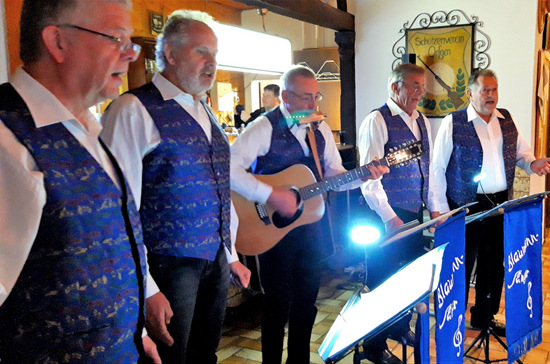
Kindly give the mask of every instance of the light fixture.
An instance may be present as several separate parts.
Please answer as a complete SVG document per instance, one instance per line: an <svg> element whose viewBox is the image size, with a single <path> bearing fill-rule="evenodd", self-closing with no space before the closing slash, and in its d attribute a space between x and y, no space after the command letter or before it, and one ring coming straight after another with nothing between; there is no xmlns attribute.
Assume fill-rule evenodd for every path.
<svg viewBox="0 0 550 364"><path fill-rule="evenodd" d="M362 245L366 245L371 244L375 242L380 238L381 234L379 230L373 226L369 225L357 225L352 229L350 234L351 238L354 243Z"/></svg>
<svg viewBox="0 0 550 364"><path fill-rule="evenodd" d="M213 23L209 24L218 38L218 53L217 57L218 69L263 74L280 75L290 68L292 61L292 53L290 41L280 37L244 29L239 27L218 23Z"/></svg>
<svg viewBox="0 0 550 364"><path fill-rule="evenodd" d="M477 183L478 182L482 180L486 177L486 174L483 172L480 173L473 178L473 181Z"/></svg>

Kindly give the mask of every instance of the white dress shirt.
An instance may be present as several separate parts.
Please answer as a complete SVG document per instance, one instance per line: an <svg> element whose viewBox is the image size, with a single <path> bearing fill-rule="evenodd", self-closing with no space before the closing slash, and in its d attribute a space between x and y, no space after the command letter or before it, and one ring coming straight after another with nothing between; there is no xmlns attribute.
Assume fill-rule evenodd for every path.
<svg viewBox="0 0 550 364"><path fill-rule="evenodd" d="M272 186L260 181L246 171L258 157L266 155L270 149L273 128L266 116L261 116L248 125L244 133L237 137L231 147L231 188L249 200L265 204L272 192ZM326 123L322 121L319 125L319 130L325 140L324 156L322 163L324 167L324 175L328 177L347 172L342 165L342 160L338 151L332 132ZM280 109L292 134L297 138L306 156L310 155L310 151L306 141L307 132L305 124L294 125L289 113L281 103ZM356 188L363 184L360 179L341 186L340 190L346 190Z"/></svg>
<svg viewBox="0 0 550 364"><path fill-rule="evenodd" d="M149 113L137 97L131 94L124 94L113 102L102 117L103 130L101 132L101 136L119 163L133 194L139 210L141 198L143 165L143 157L156 148L161 141L160 133ZM156 73L153 77L152 81L159 91L164 101L174 100L197 121L205 133L209 142L211 142L211 123L207 112L202 103L204 97L197 99L181 90L159 73ZM233 247L231 254L226 248L226 253L229 264L239 259ZM236 229L238 221L233 213L231 223L232 229ZM236 243L233 238L232 244Z"/></svg>
<svg viewBox="0 0 550 364"><path fill-rule="evenodd" d="M367 164L376 158L380 159L384 157L384 146L389 141L387 127L383 117L379 111L375 110L368 115L361 125L359 133L359 141L358 145L359 149L361 165ZM379 179L366 181L361 187L363 195L369 206L373 210L378 214L384 223L397 216L389 204L387 195L384 189L381 181L383 177ZM416 109L411 116L404 111L390 98L387 99L387 104L392 116L399 115L418 141L421 137L421 132L417 120L420 115ZM429 185L427 207L429 211L437 211L437 206L434 197L433 172L430 166L429 177ZM427 135L430 148L430 162L433 153L431 127L430 123L426 117L422 115L427 131Z"/></svg>
<svg viewBox="0 0 550 364"><path fill-rule="evenodd" d="M478 193L496 193L507 189L503 152L503 138L498 118L504 116L496 109L491 116L489 123L485 122L470 104L467 109L467 120L473 124L482 147L483 153L483 159L481 171L481 175L485 176L478 184ZM440 213L449 212L448 202L446 196L447 185L446 176L446 170L453 148L453 132L452 113L443 119L435 140L435 145L433 165L435 180L437 187L437 194L436 198L440 207ZM527 142L520 133L518 128L516 165L530 174L534 173L529 166L535 158Z"/></svg>
<svg viewBox="0 0 550 364"><path fill-rule="evenodd" d="M37 234L43 208L47 198L44 184L43 173L39 171L37 164L25 146L20 143L11 131L0 120L0 305L4 302L15 284L31 249ZM69 131L103 168L119 189L119 182L110 160L97 139L102 127L90 111L77 120L56 97L21 68L19 68L10 79L11 84L23 99L29 109L37 128L60 123ZM147 286L154 290L157 285L150 279Z"/></svg>

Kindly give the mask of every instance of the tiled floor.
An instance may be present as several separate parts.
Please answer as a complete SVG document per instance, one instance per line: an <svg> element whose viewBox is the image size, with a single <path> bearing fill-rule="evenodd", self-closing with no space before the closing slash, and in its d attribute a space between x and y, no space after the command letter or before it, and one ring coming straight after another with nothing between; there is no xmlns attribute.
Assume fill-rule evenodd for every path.
<svg viewBox="0 0 550 364"><path fill-rule="evenodd" d="M223 335L218 352L218 359L220 363L261 363L260 296L255 296L236 308L228 309ZM343 306L359 283L343 272L339 273L330 272L326 275L317 301L318 313L313 331L311 346L311 363L323 363L317 351L329 329ZM543 342L524 356L521 361L526 364L537 364L550 363L550 245L547 241L543 248L542 254L543 264ZM497 343L495 339L491 337L490 350L490 360L506 358L505 350ZM467 313L465 348L469 347L480 331L469 330L469 313ZM432 332L430 346L430 361L435 364L435 351L433 334L435 321L431 316ZM397 356L401 358L401 346L396 342L388 340L389 347ZM469 354L484 359L483 349L477 349ZM339 362L343 364L353 363L353 355L350 354ZM504 323L503 298L500 311L496 318ZM408 349L408 362L413 363L412 349ZM465 359L463 363L476 363L471 359ZM286 349L282 359L286 361ZM473 289L469 300L474 298Z"/></svg>

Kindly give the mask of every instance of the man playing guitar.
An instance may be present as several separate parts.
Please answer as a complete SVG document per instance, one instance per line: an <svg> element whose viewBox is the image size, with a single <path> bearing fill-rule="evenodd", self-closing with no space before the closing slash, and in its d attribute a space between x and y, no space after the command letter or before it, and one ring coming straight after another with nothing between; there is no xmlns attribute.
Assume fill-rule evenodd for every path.
<svg viewBox="0 0 550 364"><path fill-rule="evenodd" d="M296 164L304 164L314 173L317 180L321 180L323 175L333 176L346 172L329 126L322 122L312 134L311 142L306 138L307 126L295 117L296 113L307 111L314 112L322 96L314 73L308 67L296 66L287 71L282 77L283 88L281 105L254 121L242 135L238 137L231 147L231 188L246 199L268 205L283 216L293 216L298 209L296 192L284 187L274 187L255 178L254 174L274 174ZM318 222L297 227L288 233L275 247L260 255L260 276L265 295L262 322L262 347L263 363L281 363L285 324L289 321L288 363L309 363L311 333L317 311L315 303L320 283L320 260L330 253L323 243L327 234L322 231L326 224L326 216ZM369 166L370 178L376 179L390 170L384 166ZM342 190L357 188L363 183L360 179L342 186ZM317 167L312 150L317 150L321 172ZM253 174L246 173L248 168L252 169Z"/></svg>

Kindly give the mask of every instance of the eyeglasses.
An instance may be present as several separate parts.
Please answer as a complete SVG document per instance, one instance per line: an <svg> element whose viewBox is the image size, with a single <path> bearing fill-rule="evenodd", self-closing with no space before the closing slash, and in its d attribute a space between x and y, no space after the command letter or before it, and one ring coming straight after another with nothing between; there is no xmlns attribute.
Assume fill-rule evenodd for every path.
<svg viewBox="0 0 550 364"><path fill-rule="evenodd" d="M426 89L425 90L425 85L412 85L405 83L407 82L401 81L397 81L409 88L413 90L414 93L416 93L420 91L423 93L425 93Z"/></svg>
<svg viewBox="0 0 550 364"><path fill-rule="evenodd" d="M297 97L303 101L309 103L315 100L315 102L321 101L323 99L323 95L319 92L314 95L311 94L299 95L292 91L289 91L289 94L290 93L296 97Z"/></svg>
<svg viewBox="0 0 550 364"><path fill-rule="evenodd" d="M137 59L141 50L141 46L137 44L133 43L128 39L124 39L89 29L75 25L69 24L62 24L57 27L67 27L87 32L93 34L101 36L110 40L118 44L118 50L121 52L127 52L131 50L135 53L133 60Z"/></svg>

